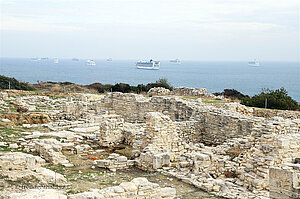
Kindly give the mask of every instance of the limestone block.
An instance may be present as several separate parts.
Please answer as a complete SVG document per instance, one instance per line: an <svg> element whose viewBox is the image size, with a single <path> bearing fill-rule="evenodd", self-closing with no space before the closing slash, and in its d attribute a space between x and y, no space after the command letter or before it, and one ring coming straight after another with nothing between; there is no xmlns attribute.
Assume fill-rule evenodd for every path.
<svg viewBox="0 0 300 199"><path fill-rule="evenodd" d="M161 188L161 194L162 192L161 197L164 198L171 198L175 196L176 194L176 189L174 188L168 187L164 187L166 188Z"/></svg>
<svg viewBox="0 0 300 199"><path fill-rule="evenodd" d="M197 159L201 161L209 161L210 159L210 157L208 155L200 153L197 153L196 156Z"/></svg>
<svg viewBox="0 0 300 199"><path fill-rule="evenodd" d="M44 181L49 183L50 182L54 184L63 184L67 182L67 181L64 176L49 169L43 168L44 167L40 167L36 169L36 173L40 175L43 182Z"/></svg>
<svg viewBox="0 0 300 199"><path fill-rule="evenodd" d="M9 148L15 149L19 147L18 144L14 143L13 144L9 144Z"/></svg>
<svg viewBox="0 0 300 199"><path fill-rule="evenodd" d="M147 179L143 177L138 177L140 178L136 178L131 181L133 183L137 186L141 185L139 184L144 184L148 182L148 180Z"/></svg>
<svg viewBox="0 0 300 199"><path fill-rule="evenodd" d="M180 162L179 164L181 168L184 168L190 166L189 162L183 161L185 162Z"/></svg>
<svg viewBox="0 0 300 199"><path fill-rule="evenodd" d="M120 188L121 187L127 192L133 192L137 191L137 187L135 183L131 182L124 182L120 184Z"/></svg>
<svg viewBox="0 0 300 199"><path fill-rule="evenodd" d="M97 166L102 168L106 168L112 164L109 163L112 163L108 160L95 160L94 162Z"/></svg>
<svg viewBox="0 0 300 199"><path fill-rule="evenodd" d="M45 160L37 156L34 156L30 154L28 154L17 152L11 152L7 153L3 153L2 157L1 155L0 158L0 168L3 170L20 170L29 169L31 170L39 167L45 163Z"/></svg>
<svg viewBox="0 0 300 199"><path fill-rule="evenodd" d="M117 156L117 162L127 162L127 157L123 156L119 156L118 158Z"/></svg>
<svg viewBox="0 0 300 199"><path fill-rule="evenodd" d="M128 160L127 163L128 166L134 166L136 161L134 160Z"/></svg>

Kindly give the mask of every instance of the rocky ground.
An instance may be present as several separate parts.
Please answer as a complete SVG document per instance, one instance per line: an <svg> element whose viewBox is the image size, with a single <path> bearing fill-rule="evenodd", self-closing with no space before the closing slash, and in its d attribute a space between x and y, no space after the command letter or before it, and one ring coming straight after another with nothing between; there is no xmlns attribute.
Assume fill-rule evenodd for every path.
<svg viewBox="0 0 300 199"><path fill-rule="evenodd" d="M161 187L173 187L177 190L176 198L218 198L214 194L210 194L175 178L163 175L159 172L146 172L134 167L113 172L109 170L95 166L94 161L107 158L112 153L119 153L126 156L125 146L107 147L102 148L89 142L83 137L81 132L72 131L69 126L62 131L58 131L58 128L51 129L47 124L53 122L60 121L60 117L56 117L62 106L67 100L67 96L61 93L12 91L9 94L3 93L0 108L0 134L1 138L0 147L0 198L15 198L14 193L26 193L27 190L39 189L42 194L44 189L50 189L59 190L62 195L70 195L89 191L91 189L101 189L118 185L123 182L127 182L139 177L145 177L151 182L157 183ZM49 152L48 156L41 151L37 150L38 143L45 140L49 140L53 143L59 143L57 148ZM57 193L45 191L45 193L35 197L46 197ZM80 151L75 152L74 147L86 145L87 146ZM64 142L71 144L70 148L65 144L61 150L59 144ZM58 153L63 158L57 157L51 158L51 153ZM40 162L28 160L37 157L42 157ZM32 197L30 195L17 195L18 198ZM43 150L49 150L46 146ZM26 154L31 155L26 158Z"/></svg>
<svg viewBox="0 0 300 199"><path fill-rule="evenodd" d="M103 198L142 198L233 198L281 198L281 193L289 193L292 198L299 197L297 184L279 184L274 182L280 179L295 182L299 181L299 164L295 161L300 158L300 125L299 114L294 112L277 113L260 111L261 117L256 117L254 109L235 103L227 103L226 99L218 99L207 93L206 89L198 89L178 88L176 92L185 96L175 96L165 89L157 88L147 95L113 93L103 94L55 92L45 91L41 92L7 91L0 92L0 198L55 198L82 199L94 197ZM280 114L286 118L276 117L271 114ZM293 174L282 174L283 170ZM272 175L271 179L269 175L270 168ZM290 176L297 176L293 180Z"/></svg>

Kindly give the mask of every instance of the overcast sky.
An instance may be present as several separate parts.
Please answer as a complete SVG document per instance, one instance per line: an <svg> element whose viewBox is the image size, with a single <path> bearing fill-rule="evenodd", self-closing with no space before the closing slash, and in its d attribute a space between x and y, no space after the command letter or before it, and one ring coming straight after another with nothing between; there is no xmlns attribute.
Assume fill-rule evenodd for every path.
<svg viewBox="0 0 300 199"><path fill-rule="evenodd" d="M237 61L258 58L262 60L285 61L299 61L300 51L300 32L299 28L300 14L300 0L0 0L1 8L1 57L44 57L87 58L140 59L146 58L163 59L179 58L185 60L204 60L219 61L228 60Z"/></svg>

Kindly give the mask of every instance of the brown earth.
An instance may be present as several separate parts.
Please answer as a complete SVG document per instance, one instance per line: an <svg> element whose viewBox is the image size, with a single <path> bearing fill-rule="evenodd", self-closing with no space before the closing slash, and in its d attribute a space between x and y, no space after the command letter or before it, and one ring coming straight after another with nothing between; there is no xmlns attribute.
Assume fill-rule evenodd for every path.
<svg viewBox="0 0 300 199"><path fill-rule="evenodd" d="M14 123L33 124L40 124L49 123L51 120L49 116L47 114L43 113L36 113L37 112L33 113L26 114L20 113L4 113L0 114L0 117L11 120Z"/></svg>

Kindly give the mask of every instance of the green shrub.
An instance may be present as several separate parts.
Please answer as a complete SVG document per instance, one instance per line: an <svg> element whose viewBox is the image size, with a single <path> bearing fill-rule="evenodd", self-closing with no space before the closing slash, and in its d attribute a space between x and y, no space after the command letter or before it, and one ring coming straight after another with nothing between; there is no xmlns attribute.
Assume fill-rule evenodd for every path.
<svg viewBox="0 0 300 199"><path fill-rule="evenodd" d="M141 92L147 92L148 91L146 86L142 84L139 84L137 87L140 93Z"/></svg>
<svg viewBox="0 0 300 199"><path fill-rule="evenodd" d="M162 78L158 80L154 83L148 83L146 86L147 93L151 88L158 87L163 87L170 90L173 90L173 88L170 84L166 78Z"/></svg>
<svg viewBox="0 0 300 199"><path fill-rule="evenodd" d="M71 85L75 83L69 82L58 82L62 85Z"/></svg>
<svg viewBox="0 0 300 199"><path fill-rule="evenodd" d="M252 97L243 97L241 103L248 106L263 108L265 107L265 102L267 98L267 108L271 109L292 110L299 108L297 102L291 98L288 94L288 92L283 88L281 88L276 90L268 89L263 89L260 94L256 95Z"/></svg>
<svg viewBox="0 0 300 199"><path fill-rule="evenodd" d="M121 83L117 83L119 84L114 84L116 85L112 86L112 91L114 92L118 92L127 93L131 92L131 88L132 89L130 85L129 84Z"/></svg>
<svg viewBox="0 0 300 199"><path fill-rule="evenodd" d="M110 92L112 88L112 85L108 84L102 85L104 84L98 83L95 83L88 85L87 88L97 90L99 93Z"/></svg>
<svg viewBox="0 0 300 199"><path fill-rule="evenodd" d="M35 88L31 86L27 83L21 82L15 79L16 78L11 78L0 75L0 89L9 89L9 81L10 83L10 87L11 89L22 90L26 90L30 91L35 90Z"/></svg>
<svg viewBox="0 0 300 199"><path fill-rule="evenodd" d="M226 97L227 98L237 99L241 100L242 98L246 97L250 98L249 97L248 95L245 95L238 91L234 89L224 89L224 91L222 92L212 93L217 96L218 96L222 95Z"/></svg>
<svg viewBox="0 0 300 199"><path fill-rule="evenodd" d="M162 87L166 88L170 90L173 90L173 87L168 83L167 79L163 78L158 80L154 83L149 83L147 84L148 85L140 84L136 86L130 86L129 84L123 83L118 83L114 85L97 83L94 83L86 86L87 88L96 90L100 93L109 92L111 91L116 92L131 93L129 92L139 93L144 92L148 92L151 88L156 87Z"/></svg>

